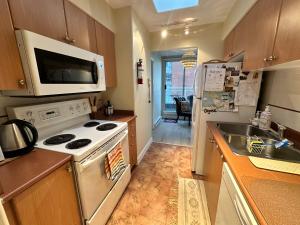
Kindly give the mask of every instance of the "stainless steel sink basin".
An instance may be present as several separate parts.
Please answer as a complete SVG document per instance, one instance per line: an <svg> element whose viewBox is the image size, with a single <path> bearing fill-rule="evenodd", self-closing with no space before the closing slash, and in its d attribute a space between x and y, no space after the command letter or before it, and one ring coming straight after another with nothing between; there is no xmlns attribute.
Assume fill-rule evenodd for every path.
<svg viewBox="0 0 300 225"><path fill-rule="evenodd" d="M270 138L276 139L276 137L270 132L262 130L249 124L244 124L238 123L234 124L226 123L219 123L218 126L220 130L224 133L231 134L247 136L254 136Z"/></svg>
<svg viewBox="0 0 300 225"><path fill-rule="evenodd" d="M239 124L219 123L218 126L225 139L231 148L234 153L238 155L253 156L272 159L285 161L298 162L300 163L300 150L294 148L290 146L278 149L275 148L275 144L279 140L271 132L262 130L256 127L254 127L248 124ZM253 153L255 152L250 153L247 149L247 136L256 136L263 140L267 147L260 153Z"/></svg>

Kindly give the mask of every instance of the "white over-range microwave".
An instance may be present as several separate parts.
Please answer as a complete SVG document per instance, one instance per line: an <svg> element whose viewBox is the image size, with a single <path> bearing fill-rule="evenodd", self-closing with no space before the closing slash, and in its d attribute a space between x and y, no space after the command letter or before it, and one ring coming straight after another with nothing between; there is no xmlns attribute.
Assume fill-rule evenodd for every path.
<svg viewBox="0 0 300 225"><path fill-rule="evenodd" d="M99 55L59 41L25 30L17 30L16 35L26 81L26 89L15 91L3 91L3 95L16 96L34 96L57 95L75 93L106 91L104 61L104 57Z"/></svg>

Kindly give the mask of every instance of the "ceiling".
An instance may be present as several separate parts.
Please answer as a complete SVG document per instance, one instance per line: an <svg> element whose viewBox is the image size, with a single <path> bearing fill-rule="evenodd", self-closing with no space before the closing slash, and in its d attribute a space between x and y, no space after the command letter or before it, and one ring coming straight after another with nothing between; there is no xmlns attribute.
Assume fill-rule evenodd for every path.
<svg viewBox="0 0 300 225"><path fill-rule="evenodd" d="M173 29L188 26L192 26L215 23L224 22L233 6L237 0L199 0L199 5L195 7L162 13L157 13L153 4L152 0L105 0L110 4L112 8L121 8L127 6L131 6L141 19L148 29L150 31L158 31L163 29L166 27L169 29ZM188 18L195 18L195 21L183 21Z"/></svg>

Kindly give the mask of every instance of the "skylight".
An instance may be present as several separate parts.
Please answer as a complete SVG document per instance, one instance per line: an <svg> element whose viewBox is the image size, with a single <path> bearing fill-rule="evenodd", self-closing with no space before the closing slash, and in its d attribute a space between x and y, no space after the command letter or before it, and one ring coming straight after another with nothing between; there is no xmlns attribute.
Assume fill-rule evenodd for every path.
<svg viewBox="0 0 300 225"><path fill-rule="evenodd" d="M153 0L153 2L157 12L160 13L174 10L183 9L196 6L199 4L199 0Z"/></svg>

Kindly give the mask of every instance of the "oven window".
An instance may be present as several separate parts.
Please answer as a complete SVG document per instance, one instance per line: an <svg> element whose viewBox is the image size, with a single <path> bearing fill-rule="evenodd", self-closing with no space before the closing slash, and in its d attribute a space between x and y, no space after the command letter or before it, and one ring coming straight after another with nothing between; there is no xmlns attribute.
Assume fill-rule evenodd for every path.
<svg viewBox="0 0 300 225"><path fill-rule="evenodd" d="M35 48L35 54L37 62L39 72L40 82L43 84L96 84L98 81L97 70L96 63L81 59L69 56L40 49Z"/></svg>

